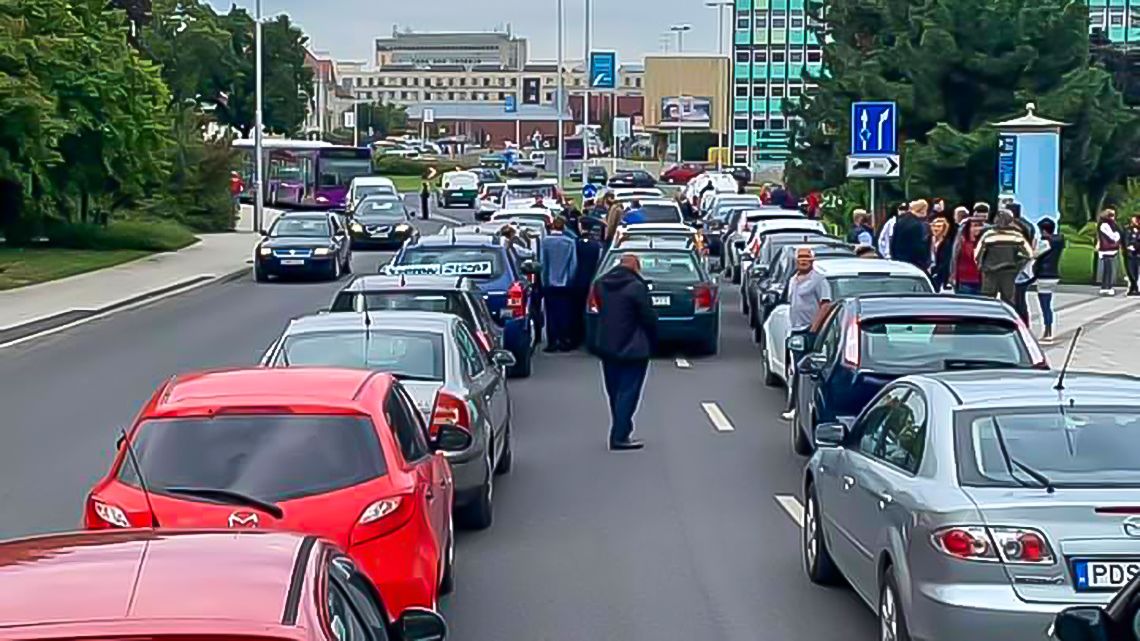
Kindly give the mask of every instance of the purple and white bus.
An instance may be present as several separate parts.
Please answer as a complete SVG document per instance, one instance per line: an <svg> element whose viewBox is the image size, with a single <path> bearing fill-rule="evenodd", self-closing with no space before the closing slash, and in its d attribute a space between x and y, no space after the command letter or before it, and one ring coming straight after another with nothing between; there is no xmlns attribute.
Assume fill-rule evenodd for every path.
<svg viewBox="0 0 1140 641"><path fill-rule="evenodd" d="M354 177L372 175L372 158L370 149L335 145L321 141L289 140L265 138L263 142L263 159L265 174L265 203L270 206L286 208L344 209L348 187ZM248 138L233 141L233 147L242 157L241 175L247 187L242 197L252 199L254 195L254 142Z"/></svg>

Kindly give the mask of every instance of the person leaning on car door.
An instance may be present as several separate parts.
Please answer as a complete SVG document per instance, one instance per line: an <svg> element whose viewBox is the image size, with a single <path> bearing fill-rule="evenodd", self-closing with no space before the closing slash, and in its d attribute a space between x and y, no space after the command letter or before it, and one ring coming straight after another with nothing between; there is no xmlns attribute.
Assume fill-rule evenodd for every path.
<svg viewBox="0 0 1140 641"><path fill-rule="evenodd" d="M824 276L814 269L814 251L809 247L799 247L796 252L796 271L789 280L788 289L789 316L788 323L789 331L788 336L803 336L803 345L801 349L789 350L790 368L787 379L788 403L785 413L781 416L786 420L793 420L795 416L796 394L795 371L798 366L798 360L806 354L813 342L815 332L827 311L832 298L830 285Z"/></svg>

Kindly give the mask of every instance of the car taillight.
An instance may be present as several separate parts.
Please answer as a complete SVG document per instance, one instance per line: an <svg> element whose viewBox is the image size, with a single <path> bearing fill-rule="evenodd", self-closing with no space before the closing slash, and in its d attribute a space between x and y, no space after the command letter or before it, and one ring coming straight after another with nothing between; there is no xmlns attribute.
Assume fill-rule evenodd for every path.
<svg viewBox="0 0 1140 641"><path fill-rule="evenodd" d="M405 494L378 499L365 507L352 530L350 537L350 545L357 545L393 532L409 521L415 510L411 494Z"/></svg>
<svg viewBox="0 0 1140 641"><path fill-rule="evenodd" d="M694 312L707 312L712 311L713 307L714 297L713 291L711 286L707 284L700 284L694 287Z"/></svg>
<svg viewBox="0 0 1140 641"><path fill-rule="evenodd" d="M858 321L857 317L851 316L847 322L847 329L843 352L843 361L848 365L855 368L859 367L860 359L860 348L861 338Z"/></svg>
<svg viewBox="0 0 1140 641"><path fill-rule="evenodd" d="M524 317L526 312L525 301L525 290L521 282L515 282L509 288L507 292L507 307L511 314L511 318L519 319Z"/></svg>
<svg viewBox="0 0 1140 641"><path fill-rule="evenodd" d="M595 288L591 287L589 291L587 303L587 312L595 314L600 312L600 298Z"/></svg>
<svg viewBox="0 0 1140 641"><path fill-rule="evenodd" d="M119 507L89 496L88 503L88 512L85 525L91 529L126 528L133 527L124 510Z"/></svg>
<svg viewBox="0 0 1140 641"><path fill-rule="evenodd" d="M1049 365L1044 354L1029 328L1018 318L1016 322L1018 333L1026 347L1027 351L1035 369L1049 369Z"/></svg>
<svg viewBox="0 0 1140 641"><path fill-rule="evenodd" d="M488 352L493 351L493 344L489 336L485 332L481 331L477 331L475 335L477 340L482 347Z"/></svg>
<svg viewBox="0 0 1140 641"><path fill-rule="evenodd" d="M966 560L1020 564L1053 564L1054 557L1050 547L1041 533L1036 530L1025 528L970 526L955 526L938 530L932 534L932 541L936 549L950 556Z"/></svg>
<svg viewBox="0 0 1140 641"><path fill-rule="evenodd" d="M440 391L437 395L431 423L431 432L434 437L440 425L451 424L469 431L471 427L470 411L465 401L449 393Z"/></svg>

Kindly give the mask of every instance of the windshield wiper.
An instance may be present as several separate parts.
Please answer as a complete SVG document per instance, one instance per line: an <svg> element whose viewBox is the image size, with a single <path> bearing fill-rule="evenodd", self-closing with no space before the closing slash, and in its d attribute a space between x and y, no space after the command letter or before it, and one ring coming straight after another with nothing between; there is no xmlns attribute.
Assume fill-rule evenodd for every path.
<svg viewBox="0 0 1140 641"><path fill-rule="evenodd" d="M281 507L273 503L231 490L216 488L182 487L171 487L163 490L168 493L195 497L227 504L244 506L257 509L279 519L283 517L284 512Z"/></svg>
<svg viewBox="0 0 1140 641"><path fill-rule="evenodd" d="M1010 456L1002 431L996 416L992 416L991 420L1007 472L1017 482L1024 487L1029 487L1025 482L1014 474L1013 468L1016 467L1042 486L1048 493L1052 494L1055 490L1051 482L1046 476L1015 459Z"/></svg>
<svg viewBox="0 0 1140 641"><path fill-rule="evenodd" d="M994 368L1016 368L1021 367L1020 363L995 360L983 359L972 359L954 358L944 360L943 365L945 369L971 369Z"/></svg>

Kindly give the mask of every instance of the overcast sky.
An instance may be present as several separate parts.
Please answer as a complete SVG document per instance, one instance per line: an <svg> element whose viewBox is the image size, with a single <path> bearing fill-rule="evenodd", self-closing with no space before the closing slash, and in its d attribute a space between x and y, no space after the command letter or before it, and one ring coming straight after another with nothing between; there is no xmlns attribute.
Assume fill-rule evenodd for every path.
<svg viewBox="0 0 1140 641"><path fill-rule="evenodd" d="M373 59L371 43L374 37L390 35L394 25L420 31L492 30L510 24L514 33L528 39L531 59L554 60L557 54L557 0L261 0L265 15L287 12L311 36L313 49L331 52L338 59ZM639 62L644 55L662 52L662 40L671 25L690 24L693 29L684 35L684 51L714 53L717 47L717 9L706 7L705 0L594 0L594 48L617 50L622 62ZM565 0L566 28L566 59L582 59L585 0ZM207 0L225 11L232 3L226 0ZM252 9L253 0L233 0L240 6ZM676 37L670 35L670 51L676 51ZM726 23L732 16L726 10Z"/></svg>

